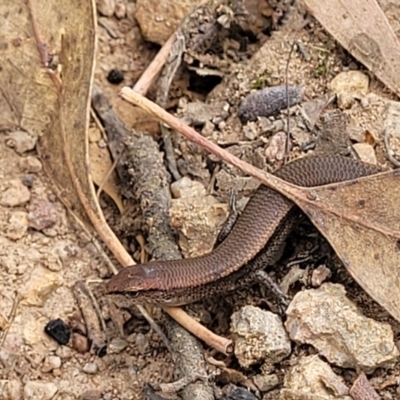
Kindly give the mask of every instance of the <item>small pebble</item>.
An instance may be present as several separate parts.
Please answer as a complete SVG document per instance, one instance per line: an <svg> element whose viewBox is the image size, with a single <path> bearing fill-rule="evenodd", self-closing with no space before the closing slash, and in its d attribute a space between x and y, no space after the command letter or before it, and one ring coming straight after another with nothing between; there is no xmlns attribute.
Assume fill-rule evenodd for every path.
<svg viewBox="0 0 400 400"><path fill-rule="evenodd" d="M117 69L112 69L108 74L107 79L109 82L116 85L121 83L122 81L123 83L124 77L123 72L122 72Z"/></svg>
<svg viewBox="0 0 400 400"><path fill-rule="evenodd" d="M28 214L24 211L15 211L11 213L7 226L4 233L6 237L12 240L16 240L20 239L26 235L28 228Z"/></svg>
<svg viewBox="0 0 400 400"><path fill-rule="evenodd" d="M39 231L52 226L57 222L58 218L58 213L56 208L53 203L43 199L34 198L27 207L29 212L28 216L29 220L29 225L30 227Z"/></svg>
<svg viewBox="0 0 400 400"><path fill-rule="evenodd" d="M115 16L119 19L121 19L125 17L126 15L126 8L127 8L125 3L124 0L116 0L115 11Z"/></svg>
<svg viewBox="0 0 400 400"><path fill-rule="evenodd" d="M280 383L279 378L276 374L267 375L259 374L261 375L256 375L253 379L253 380L255 384L261 392L266 392L277 386Z"/></svg>
<svg viewBox="0 0 400 400"><path fill-rule="evenodd" d="M116 0L97 0L96 3L97 9L100 14L107 17L111 17L114 13L116 5Z"/></svg>
<svg viewBox="0 0 400 400"><path fill-rule="evenodd" d="M2 206L13 207L20 206L28 202L30 199L31 194L28 188L19 180L11 180L6 183L6 190L2 194L0 199L0 203Z"/></svg>
<svg viewBox="0 0 400 400"><path fill-rule="evenodd" d="M7 135L6 144L9 147L13 148L17 153L21 155L26 152L34 149L36 144L37 139L33 137L24 131L16 131L10 133Z"/></svg>
<svg viewBox="0 0 400 400"><path fill-rule="evenodd" d="M74 333L72 337L72 342L73 348L75 348L78 352L82 354L86 353L89 349L89 343L87 337L81 335L77 333Z"/></svg>
<svg viewBox="0 0 400 400"><path fill-rule="evenodd" d="M53 382L33 381L28 381L24 387L24 400L49 400L54 397L58 390L57 386Z"/></svg>
<svg viewBox="0 0 400 400"><path fill-rule="evenodd" d="M56 355L65 360L70 358L73 356L73 352L71 348L70 347L61 345L56 350Z"/></svg>
<svg viewBox="0 0 400 400"><path fill-rule="evenodd" d="M21 158L19 161L19 166L22 172L32 173L36 173L41 171L42 169L42 164L38 158L31 156L27 156L29 157Z"/></svg>
<svg viewBox="0 0 400 400"><path fill-rule="evenodd" d="M71 332L69 327L60 319L56 319L48 322L44 329L46 334L47 334L55 340L60 344L63 345L67 344L70 338Z"/></svg>
<svg viewBox="0 0 400 400"><path fill-rule="evenodd" d="M57 356L47 356L45 359L43 364L41 368L41 371L46 373L49 372L53 371L55 369L59 369L61 366L61 358Z"/></svg>
<svg viewBox="0 0 400 400"><path fill-rule="evenodd" d="M109 345L109 349L114 353L118 353L122 351L129 345L127 341L123 339L119 338L115 338L113 339L112 339Z"/></svg>
<svg viewBox="0 0 400 400"><path fill-rule="evenodd" d="M82 400L100 400L102 396L102 392L100 390L92 389L93 390L88 390L82 393L79 398Z"/></svg>
<svg viewBox="0 0 400 400"><path fill-rule="evenodd" d="M95 363L86 363L83 367L83 372L87 373L88 374L96 374L98 369L97 364Z"/></svg>
<svg viewBox="0 0 400 400"><path fill-rule="evenodd" d="M142 355L146 354L149 350L149 341L147 337L143 334L139 332L136 336L135 341L137 347L140 354Z"/></svg>

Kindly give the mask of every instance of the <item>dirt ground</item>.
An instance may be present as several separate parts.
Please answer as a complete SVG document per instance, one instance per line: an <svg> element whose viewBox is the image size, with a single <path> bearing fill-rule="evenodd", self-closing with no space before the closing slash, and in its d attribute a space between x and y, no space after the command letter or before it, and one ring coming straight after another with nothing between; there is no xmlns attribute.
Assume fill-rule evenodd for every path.
<svg viewBox="0 0 400 400"><path fill-rule="evenodd" d="M98 279L107 276L107 268L94 246L80 231L52 190L52 184L41 168L34 142L22 135L14 136L5 130L0 132L0 386L0 399L91 399L118 400L141 399L144 383L158 384L174 381L174 370L171 357L160 339L140 316L136 315L123 338L109 319L106 324L111 338L109 354L100 357L89 352L78 307L70 287L78 280ZM359 71L370 77L367 94L362 96L346 111L352 126L370 132L374 142L373 153L381 167L392 168L385 154L382 133L385 99L395 99L393 95L346 52L312 19L296 32L296 40L302 43L301 49L293 52L287 76L290 83L303 85L307 100L328 94L331 81L339 72L353 70ZM145 41L134 15L135 2L124 3L128 12L121 18L100 16L99 46L95 80L128 126L138 130L148 129L153 137L160 141L159 126L154 120L121 100L118 94L123 85L133 85L157 52L158 46ZM292 29L283 23L277 27L272 36L259 34L249 46L249 52L255 53L263 43L269 43L274 56L268 60L268 84L284 84ZM210 301L191 307L193 312L204 312L200 317L212 329L228 335L229 314L248 302L260 305L259 290L250 293L244 291L222 300L225 307L222 317L218 312L220 302ZM251 124L241 137L232 138L227 130L216 140L251 162L258 163L263 153L262 168L273 169L279 166L279 159L265 157L268 140L242 146L245 141L256 142L252 135L260 126ZM364 314L379 321L389 321L398 341L400 325L391 318L358 287L343 268L339 268L333 280L344 284L350 298L358 304ZM384 400L400 398L399 390L400 368L398 362L392 370L378 369L369 378ZM205 95L190 81L196 73L185 71L173 86L169 107L173 113L181 98L205 100ZM58 318L75 327L75 332L69 344L61 346L43 332L48 321ZM293 119L295 133L292 145L292 159L304 152L302 145L313 137ZM136 257L140 252L140 246L134 237L141 232L137 205L132 205L135 212L135 232L122 240ZM303 354L314 354L311 346L297 346L289 360L275 367L279 376ZM119 211L106 195L100 200L106 215L114 224ZM257 367L243 370L233 358L218 357L228 365L250 378L259 371ZM226 208L231 188L221 181L220 187L212 193ZM110 84L106 77L112 68L124 72L124 81L117 85ZM206 162L202 163L203 174L190 177L209 185L212 178ZM262 395L264 399L279 399L279 387ZM337 368L336 373L350 379L355 373ZM156 319L162 327L164 319L159 310L155 310ZM239 199L249 196L251 186L239 194ZM280 279L288 271L284 269L275 275ZM179 152L183 152L181 142L177 140ZM154 86L150 91L150 97L155 95ZM219 388L224 385L216 379ZM184 151L192 151L189 145ZM214 372L219 368L209 367ZM239 90L249 91L248 87Z"/></svg>

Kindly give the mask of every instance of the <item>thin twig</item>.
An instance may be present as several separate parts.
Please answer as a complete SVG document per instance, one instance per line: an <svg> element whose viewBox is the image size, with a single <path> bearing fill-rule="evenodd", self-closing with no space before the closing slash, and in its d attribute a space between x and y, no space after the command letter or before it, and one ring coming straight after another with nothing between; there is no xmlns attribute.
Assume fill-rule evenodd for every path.
<svg viewBox="0 0 400 400"><path fill-rule="evenodd" d="M146 69L137 82L133 88L134 91L143 95L145 95L150 87L168 59L172 46L176 38L175 34L174 32L164 44L159 51L156 56Z"/></svg>
<svg viewBox="0 0 400 400"><path fill-rule="evenodd" d="M228 339L215 334L203 326L180 308L176 307L165 307L164 305L163 309L167 313L176 321L182 326L190 332L218 351L226 355L232 354L233 348L232 341Z"/></svg>
<svg viewBox="0 0 400 400"><path fill-rule="evenodd" d="M117 166L121 159L124 153L125 149L125 147L114 161L112 165L105 176L103 180L99 186L97 191L96 194L98 200L100 200L100 196L102 191L103 191L104 186L107 182L110 177L110 176Z"/></svg>
<svg viewBox="0 0 400 400"><path fill-rule="evenodd" d="M286 64L285 73L285 86L286 92L287 114L287 118L286 137L285 150L284 163L288 163L287 162L289 158L290 148L290 102L288 88L289 86L288 77L290 60L295 46L295 41L293 41L290 50Z"/></svg>
<svg viewBox="0 0 400 400"><path fill-rule="evenodd" d="M164 333L161 329L155 322L152 317L148 314L145 308L141 305L136 305L137 308L153 329L160 337L169 351L172 353L170 342Z"/></svg>
<svg viewBox="0 0 400 400"><path fill-rule="evenodd" d="M258 179L267 186L277 191L295 202L300 197L306 197L305 189L301 189L296 186L285 181L273 175L259 169L235 156L212 142L198 133L192 128L154 103L135 92L128 87L124 87L121 91L122 98L154 115L158 118L193 142L200 146L217 157L238 168L242 171Z"/></svg>
<svg viewBox="0 0 400 400"><path fill-rule="evenodd" d="M20 301L20 294L17 292L15 295L15 297L11 311L7 321L7 324L3 331L3 334L0 341L0 350L3 346L5 341L13 321L14 321L16 314L17 309Z"/></svg>

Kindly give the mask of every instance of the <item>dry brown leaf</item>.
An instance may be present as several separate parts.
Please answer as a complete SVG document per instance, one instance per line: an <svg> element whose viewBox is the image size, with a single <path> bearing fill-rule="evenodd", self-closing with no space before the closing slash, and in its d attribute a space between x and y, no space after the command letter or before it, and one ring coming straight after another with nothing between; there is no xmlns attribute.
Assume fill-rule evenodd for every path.
<svg viewBox="0 0 400 400"><path fill-rule="evenodd" d="M0 46L2 65L0 77L0 104L5 120L0 122L8 126L19 126L35 136L41 136L38 148L45 168L58 188L59 196L87 230L92 232L92 225L103 240L123 265L131 265L133 261L106 223L98 204L90 174L88 150L87 130L96 45L96 26L94 2L90 0L81 2L67 2L60 8L58 3L44 7L36 0L18 0L14 2L0 2L0 20L4 45Z"/></svg>
<svg viewBox="0 0 400 400"><path fill-rule="evenodd" d="M111 159L110 154L107 148L102 148L96 143L89 143L89 148L91 172L94 183L102 189L115 203L122 215L124 207L120 197L117 182L117 175L115 170L111 171L113 167L113 163Z"/></svg>
<svg viewBox="0 0 400 400"><path fill-rule="evenodd" d="M375 0L303 0L309 11L337 41L361 62L395 93L400 96L400 43L393 31L384 13Z"/></svg>
<svg viewBox="0 0 400 400"><path fill-rule="evenodd" d="M350 273L362 288L395 318L400 322L400 206L399 202L400 194L400 170L395 170L354 181L310 189L308 197L316 200L296 201L330 243Z"/></svg>
<svg viewBox="0 0 400 400"><path fill-rule="evenodd" d="M172 128L218 157L260 180L261 182L289 198L303 210L331 244L348 269L351 274L361 287L396 319L400 322L400 281L399 277L400 261L400 207L398 201L400 197L400 169L352 181L315 188L299 188L264 172L239 159L200 135L195 131L153 103L125 87L121 93L123 98L155 115Z"/></svg>

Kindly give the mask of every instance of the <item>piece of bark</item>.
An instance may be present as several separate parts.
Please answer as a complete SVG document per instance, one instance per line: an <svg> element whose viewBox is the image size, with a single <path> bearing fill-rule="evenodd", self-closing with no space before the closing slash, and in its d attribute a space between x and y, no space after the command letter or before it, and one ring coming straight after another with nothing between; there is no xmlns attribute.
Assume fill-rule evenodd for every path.
<svg viewBox="0 0 400 400"><path fill-rule="evenodd" d="M132 135L126 142L127 150L124 158L131 176L131 180L134 184L133 188L135 197L139 200L144 218L144 222L148 227L148 249L155 259L160 260L175 259L182 258L174 240L174 236L169 224L169 204L170 200L169 181L169 175L165 169L162 155L156 142L149 136ZM178 376L182 377L187 375L206 376L201 344L184 329L171 320L167 325L167 331L173 348L177 350L173 355L177 361L176 365L179 370ZM193 400L198 399L213 399L212 389L206 381L198 381L188 385L183 391L183 399Z"/></svg>
<svg viewBox="0 0 400 400"><path fill-rule="evenodd" d="M96 111L103 122L110 142L114 143L109 147L114 158L120 156L123 147L125 147L122 161L125 167L119 169L120 176L126 177L128 170L129 178L133 184L133 190L134 196L140 203L144 220L144 224L148 226L148 251L155 259L162 260L182 258L174 239L173 233L169 225L169 208L170 196L169 184L170 178L164 166L162 154L159 150L157 143L149 136L133 133L113 110L99 88L95 88L92 103ZM187 357L179 357L175 367L179 370L177 375L181 377L185 375L185 371L189 371L197 376L205 376L207 372L198 365L198 370L193 364L185 365L187 361L203 358L201 344L187 331L174 322L168 325L168 336L174 341L182 342L182 349L185 343L190 343L191 350ZM191 400L202 399L213 399L212 390L206 381L200 381L188 385L184 390L183 399Z"/></svg>

